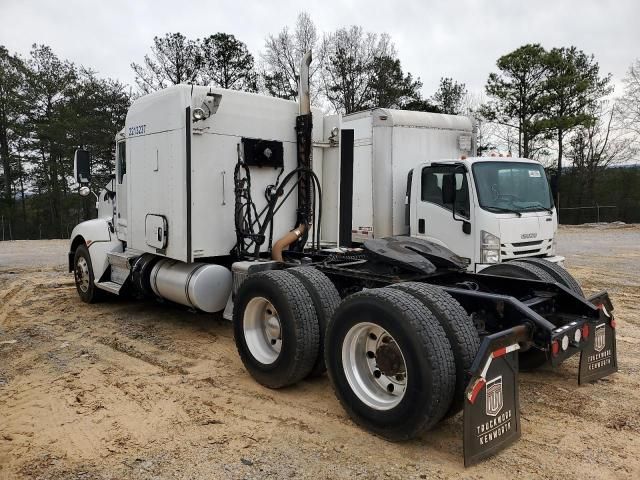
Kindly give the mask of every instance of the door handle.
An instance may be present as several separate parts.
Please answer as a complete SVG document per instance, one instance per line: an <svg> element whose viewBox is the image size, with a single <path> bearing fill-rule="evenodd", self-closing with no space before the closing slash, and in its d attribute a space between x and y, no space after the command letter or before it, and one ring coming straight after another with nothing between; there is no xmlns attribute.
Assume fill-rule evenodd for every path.
<svg viewBox="0 0 640 480"><path fill-rule="evenodd" d="M418 224L418 233L423 234L425 233L425 220L423 219L419 219Z"/></svg>

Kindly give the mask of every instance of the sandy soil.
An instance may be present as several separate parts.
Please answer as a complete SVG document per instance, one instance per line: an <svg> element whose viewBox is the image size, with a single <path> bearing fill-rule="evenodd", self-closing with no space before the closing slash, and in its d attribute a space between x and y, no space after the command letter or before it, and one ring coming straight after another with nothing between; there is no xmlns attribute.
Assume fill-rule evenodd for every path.
<svg viewBox="0 0 640 480"><path fill-rule="evenodd" d="M521 376L522 438L517 444L479 465L465 470L462 464L462 426L460 414L415 441L393 445L360 429L349 420L334 396L325 377L273 392L256 384L244 370L233 345L231 325L220 319L155 302L114 301L92 306L79 302L71 275L65 271L67 245L66 241L0 242L0 478L90 479L95 478L447 478L461 476L468 478L640 478L640 462L640 227L618 228L566 228L561 231L558 250L567 254L569 268L589 292L608 288L617 310L620 372L595 384L578 387L576 359L555 370L548 368Z"/></svg>

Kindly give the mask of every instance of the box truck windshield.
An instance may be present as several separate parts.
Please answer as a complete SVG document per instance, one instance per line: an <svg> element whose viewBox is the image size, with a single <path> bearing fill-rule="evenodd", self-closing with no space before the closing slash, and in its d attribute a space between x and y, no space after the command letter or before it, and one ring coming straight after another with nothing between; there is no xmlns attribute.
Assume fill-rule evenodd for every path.
<svg viewBox="0 0 640 480"><path fill-rule="evenodd" d="M539 164L519 162L510 162L499 161L495 162L480 162L473 165L473 170L480 207L493 212L512 211L511 212L539 211L543 210L550 211L553 205L549 187L543 167Z"/></svg>

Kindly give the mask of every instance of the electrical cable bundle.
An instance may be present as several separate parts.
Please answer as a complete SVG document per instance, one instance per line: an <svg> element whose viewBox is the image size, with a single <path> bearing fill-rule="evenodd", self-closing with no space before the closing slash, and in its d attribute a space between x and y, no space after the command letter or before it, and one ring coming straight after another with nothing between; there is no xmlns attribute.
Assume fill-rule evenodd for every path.
<svg viewBox="0 0 640 480"><path fill-rule="evenodd" d="M266 229L270 228L268 249L271 250L273 234L273 220L275 215L295 189L304 178L301 174L285 194L284 190L297 173L304 173L311 176L313 181L311 212L315 211L317 200L318 212L317 224L312 221L315 235L312 239L312 249L318 249L320 244L320 226L322 211L322 205L321 186L317 175L309 168L298 167L287 174L280 185L280 179L284 170L283 166L274 184L268 186L264 193L267 203L259 213L251 196L251 176L249 168L244 161L241 145L238 143L238 161L234 170L234 185L235 203L234 218L237 242L233 250L238 257L254 256L255 260L259 258L260 248L266 239ZM305 225L308 229L309 225Z"/></svg>

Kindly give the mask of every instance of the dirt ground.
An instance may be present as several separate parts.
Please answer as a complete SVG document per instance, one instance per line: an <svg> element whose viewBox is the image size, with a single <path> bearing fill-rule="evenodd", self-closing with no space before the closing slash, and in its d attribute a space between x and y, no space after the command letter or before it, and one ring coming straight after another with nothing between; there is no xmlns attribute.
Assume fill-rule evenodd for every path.
<svg viewBox="0 0 640 480"><path fill-rule="evenodd" d="M325 376L278 392L261 387L245 371L236 352L229 322L157 302L113 301L91 306L79 302L71 275L66 272L67 241L0 242L0 478L86 479L157 478L453 478L640 478L640 226L624 227L561 229L558 251L567 255L567 266L589 293L606 288L612 294L618 326L619 373L588 386L577 386L577 358L554 370L550 368L521 376L522 439L510 448L476 466L463 469L461 415L448 420L418 440L396 444L388 443L355 426L341 409Z"/></svg>

